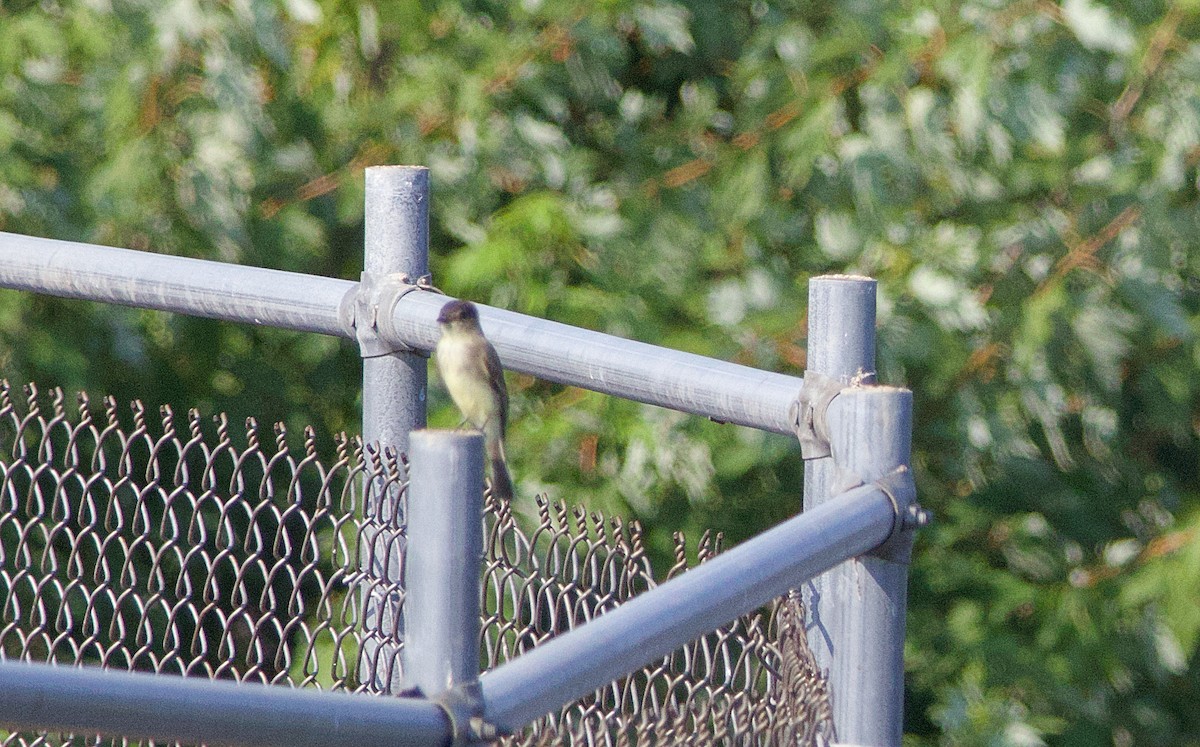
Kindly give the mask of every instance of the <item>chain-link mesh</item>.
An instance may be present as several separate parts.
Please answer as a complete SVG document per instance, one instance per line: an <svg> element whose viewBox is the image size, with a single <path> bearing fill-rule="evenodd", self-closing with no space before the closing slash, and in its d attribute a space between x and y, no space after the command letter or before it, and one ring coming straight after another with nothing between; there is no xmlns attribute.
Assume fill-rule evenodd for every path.
<svg viewBox="0 0 1200 747"><path fill-rule="evenodd" d="M395 690L401 645L393 626L363 619L358 610L363 597L403 601L403 588L385 569L398 568L404 533L394 501L376 500L384 491L403 492L405 472L401 460L341 436L329 455L319 459L316 434L306 428L302 449L292 450L282 425L266 440L252 419L236 438L222 415L211 426L194 410L180 424L167 406L154 422L139 402L125 419L111 397L98 408L83 394L71 408L59 389L43 399L32 384L16 402L7 381L0 386L0 657L349 691ZM501 741L506 745L597 744L818 744L831 738L828 697L806 644L799 598L787 597L747 617ZM483 649L489 668L585 621L656 585L638 525L540 501L531 522L518 521L511 504L488 498L485 533ZM68 735L0 733L0 745L66 744ZM701 563L719 551L720 538L704 535L696 549ZM677 535L673 576L687 568L685 540Z"/></svg>

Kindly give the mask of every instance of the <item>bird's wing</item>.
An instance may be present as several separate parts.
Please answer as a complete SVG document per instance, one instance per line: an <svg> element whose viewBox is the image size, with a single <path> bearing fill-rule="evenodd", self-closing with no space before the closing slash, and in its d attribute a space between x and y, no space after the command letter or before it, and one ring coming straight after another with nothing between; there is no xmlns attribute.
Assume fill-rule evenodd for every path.
<svg viewBox="0 0 1200 747"><path fill-rule="evenodd" d="M508 396L503 371L498 354L493 346L488 342L486 349L486 364L488 381L496 393L500 406L500 435L506 434L508 411Z"/></svg>

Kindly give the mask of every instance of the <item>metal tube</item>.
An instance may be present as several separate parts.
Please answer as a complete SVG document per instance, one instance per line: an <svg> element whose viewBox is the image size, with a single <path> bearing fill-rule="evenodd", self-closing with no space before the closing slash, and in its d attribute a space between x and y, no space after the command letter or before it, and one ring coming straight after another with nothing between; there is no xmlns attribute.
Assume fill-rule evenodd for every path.
<svg viewBox="0 0 1200 747"><path fill-rule="evenodd" d="M428 168L413 166L379 166L366 168L364 275L379 277L392 274L405 274L413 281L428 274L430 185ZM424 427L426 421L427 367L425 357L415 352L403 352L364 359L364 384L363 403L364 439L369 442L379 442L405 453L409 433Z"/></svg>
<svg viewBox="0 0 1200 747"><path fill-rule="evenodd" d="M848 275L828 275L809 279L807 369L847 382L860 371L873 375L875 370L876 281L868 277Z"/></svg>
<svg viewBox="0 0 1200 747"><path fill-rule="evenodd" d="M829 674L834 721L840 741L873 747L900 747L903 732L904 652L908 570L907 562L913 539L911 531L903 531L892 542L903 543L904 547L890 547L889 559L865 555L850 560L825 576L828 598L834 603L823 608L826 621L833 622L832 659ZM875 481L910 461L912 425L912 392L887 386L845 390L830 403L829 412L833 456L841 473L866 481Z"/></svg>
<svg viewBox="0 0 1200 747"><path fill-rule="evenodd" d="M414 280L428 274L428 240L429 172L425 167L401 166L383 166L366 168L364 281L401 273ZM363 640L363 661L374 670L371 686L380 691L399 692L403 679L395 669L404 627L400 618L403 540L398 534L404 524L398 484L385 489L381 479L368 490L367 512L381 519L373 532L365 532L362 559L374 558L374 567L366 567L368 584L364 601L364 625L372 633ZM413 351L363 358L363 440L400 454L407 452L409 433L426 426L427 368L425 357Z"/></svg>
<svg viewBox="0 0 1200 747"><path fill-rule="evenodd" d="M790 409L804 383L800 378L761 370L595 332L500 309L478 305L482 326L507 368L549 380L641 402L689 412L717 420L790 435L796 433ZM451 299L433 292L410 292L397 303L390 322L398 341L427 351L437 345L437 313Z"/></svg>
<svg viewBox="0 0 1200 747"><path fill-rule="evenodd" d="M349 281L135 251L0 233L0 287L354 338L338 319L344 297L358 285ZM803 383L801 378L720 361L480 305L483 326L507 368L557 382L776 433L794 435L792 407ZM413 280L427 273L427 254L387 259L390 246L428 247L428 173L416 167L375 167L367 169L366 270L369 274L403 273ZM403 444L406 422L424 426L423 400L396 419L375 411L385 402L409 401L404 391L425 391L424 363L418 354L405 353L364 362L364 385L377 395L364 396L364 435L370 439L371 428L386 443ZM385 342L431 352L438 338L437 313L450 298L427 290L406 293L394 307L389 323L395 333L379 332Z"/></svg>
<svg viewBox="0 0 1200 747"><path fill-rule="evenodd" d="M895 513L891 500L878 487L862 486L773 528L598 617L481 676L485 720L506 732L515 731L534 719L590 693L621 676L666 655L694 639L778 597L814 575L883 543L894 525Z"/></svg>
<svg viewBox="0 0 1200 747"><path fill-rule="evenodd" d="M813 278L809 283L807 370L835 379L846 385L861 371L873 376L875 360L875 336L876 282L870 278L838 275ZM835 476L835 466L832 458L826 457L805 461L804 508L808 510L829 499ZM814 652L822 666L828 666L827 651L816 645ZM806 600L810 616L819 613L812 600Z"/></svg>
<svg viewBox="0 0 1200 747"><path fill-rule="evenodd" d="M807 371L833 378L846 385L861 371L873 375L875 360L875 337L876 281L865 277L837 275L812 278L809 283ZM805 461L804 508L808 510L829 499L835 476L835 466L832 458L825 457ZM817 660L823 667L828 666L828 649L818 641L811 641ZM819 593L806 598L806 606L811 620L819 616ZM817 589L821 582L819 578L812 587Z"/></svg>
<svg viewBox="0 0 1200 747"><path fill-rule="evenodd" d="M426 698L435 698L449 688L473 684L478 679L480 656L481 569L484 549L482 532L484 475L483 436L479 432L424 431L410 434L410 482L408 490L408 539L405 574L406 600L404 610L406 645L404 649L405 688L417 688Z"/></svg>
<svg viewBox="0 0 1200 747"><path fill-rule="evenodd" d="M313 747L332 744L355 745L450 745L450 723L442 709L424 700L385 698L163 675L3 661L0 665L0 721L4 728L72 732L78 735L96 734L190 744Z"/></svg>
<svg viewBox="0 0 1200 747"><path fill-rule="evenodd" d="M338 312L342 299L354 282L289 272L0 232L0 287L115 304L345 337L350 336L339 321Z"/></svg>
<svg viewBox="0 0 1200 747"><path fill-rule="evenodd" d="M809 282L807 357L807 371L833 378L846 385L861 371L873 375L875 362L876 281L865 277L836 275L812 278ZM832 458L826 457L805 461L804 508L808 510L829 499L835 476L835 466ZM825 668L829 663L829 652L821 641L810 641L819 663ZM806 607L812 621L820 614L818 593L806 597ZM811 587L818 589L822 580L817 579Z"/></svg>

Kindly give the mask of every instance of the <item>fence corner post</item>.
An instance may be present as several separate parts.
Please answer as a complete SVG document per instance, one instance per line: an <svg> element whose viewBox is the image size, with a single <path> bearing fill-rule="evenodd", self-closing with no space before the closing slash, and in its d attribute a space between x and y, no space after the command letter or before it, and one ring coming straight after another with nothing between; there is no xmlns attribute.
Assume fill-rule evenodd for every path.
<svg viewBox="0 0 1200 747"><path fill-rule="evenodd" d="M875 747L900 747L903 735L904 643L906 624L908 569L915 523L908 509L916 509L910 475L896 471L909 466L912 428L912 392L886 385L846 389L830 404L829 413L833 457L842 486L856 482L887 484L897 512L892 538L874 553L852 558L826 575L829 602L823 614L837 632L830 664L831 698L838 739L854 744ZM887 475L902 475L902 481L888 481Z"/></svg>
<svg viewBox="0 0 1200 747"><path fill-rule="evenodd" d="M402 532L404 524L399 482L366 477L364 517L376 517L376 522L366 521L360 548L360 562L364 576L361 617L365 633L360 654L360 677L375 692L398 692L402 686L399 651L404 636L401 612L404 539ZM428 273L430 184L428 168L415 166L378 166L365 169L364 244L364 270L360 287L370 286L387 276L402 274L415 281ZM363 346L362 432L365 443L399 455L407 453L410 432L426 426L427 368L425 356L414 351L374 352ZM372 325L374 318L356 319L358 325Z"/></svg>

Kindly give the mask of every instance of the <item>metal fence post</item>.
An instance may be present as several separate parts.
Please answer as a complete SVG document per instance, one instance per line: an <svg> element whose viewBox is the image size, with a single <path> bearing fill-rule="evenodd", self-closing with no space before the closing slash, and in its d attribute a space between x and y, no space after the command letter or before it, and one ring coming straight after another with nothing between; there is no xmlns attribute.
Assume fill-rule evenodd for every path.
<svg viewBox="0 0 1200 747"><path fill-rule="evenodd" d="M900 747L903 733L904 652L908 571L916 519L908 509L918 510L911 496L898 492L892 495L897 504L899 525L885 547L871 554L852 558L821 578L827 601L821 612L836 636L832 640L830 668L831 698L838 739L846 743L874 747ZM871 483L910 463L912 424L912 392L884 385L843 390L831 403L828 410L833 458L837 468L836 492L858 482Z"/></svg>
<svg viewBox="0 0 1200 747"><path fill-rule="evenodd" d="M809 280L807 373L819 374L836 380L844 386L861 373L869 374L872 381L875 367L875 334L876 282L870 278L855 276L823 276ZM805 461L804 506L806 511L828 500L834 479L832 458L824 457ZM820 640L811 641L820 662L823 649L829 648ZM809 612L814 619L817 612L812 600L808 600Z"/></svg>
<svg viewBox="0 0 1200 747"><path fill-rule="evenodd" d="M480 660L481 579L484 548L482 522L484 481L483 437L479 432L425 431L410 434L410 480L408 498L408 538L405 566L406 603L404 609L406 644L403 653L406 690L415 689L428 698L440 701L452 718L455 734L462 735L479 711L478 680Z"/></svg>
<svg viewBox="0 0 1200 747"><path fill-rule="evenodd" d="M403 546L399 533L404 524L398 484L386 488L382 479L364 487L367 499L364 511L380 519L362 538L361 561L366 567L363 619L365 631L361 654L362 678L369 681L373 690L399 692L403 682L398 667L398 647L404 631L400 617ZM390 275L405 275L411 283L428 273L429 233L429 171L423 166L380 166L365 169L365 256L360 298L367 296L371 287ZM416 352L373 351L364 345L363 372L363 436L366 443L406 454L410 432L426 426L427 367L425 357ZM365 327L373 325L377 319L361 319L356 321Z"/></svg>

